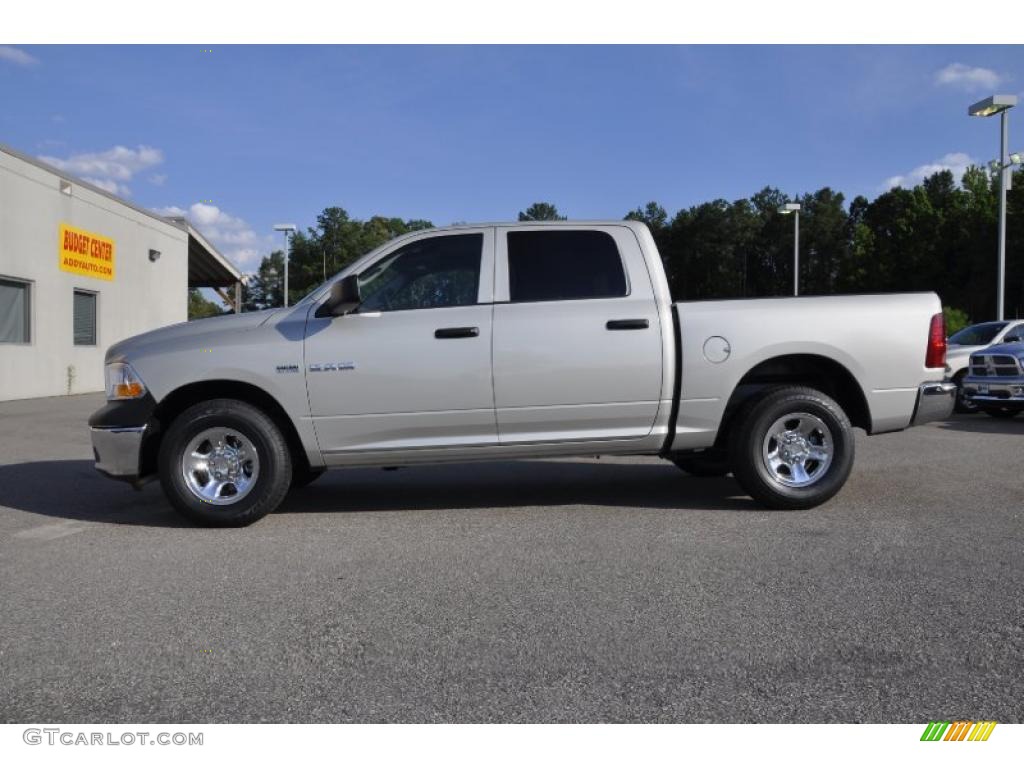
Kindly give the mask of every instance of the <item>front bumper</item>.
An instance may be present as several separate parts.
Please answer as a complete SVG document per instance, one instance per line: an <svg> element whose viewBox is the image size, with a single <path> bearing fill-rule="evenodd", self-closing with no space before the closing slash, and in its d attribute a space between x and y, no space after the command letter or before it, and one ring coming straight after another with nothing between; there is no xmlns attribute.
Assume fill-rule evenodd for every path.
<svg viewBox="0 0 1024 768"><path fill-rule="evenodd" d="M918 426L930 422L948 419L952 413L956 397L957 387L954 383L946 381L944 382L930 382L920 385L911 426Z"/></svg>
<svg viewBox="0 0 1024 768"><path fill-rule="evenodd" d="M147 426L137 427L90 428L93 450L96 462L95 467L98 471L112 478L133 482L139 480L142 445Z"/></svg>
<svg viewBox="0 0 1024 768"><path fill-rule="evenodd" d="M1024 379L1017 377L966 377L961 384L965 397L971 401L980 404L1024 405Z"/></svg>
<svg viewBox="0 0 1024 768"><path fill-rule="evenodd" d="M152 473L152 467L147 468L143 465L153 463L144 461L146 440L160 430L154 415L156 403L151 393L147 393L144 397L138 399L110 401L90 416L89 422L96 469L106 476L131 482L139 487L143 474Z"/></svg>

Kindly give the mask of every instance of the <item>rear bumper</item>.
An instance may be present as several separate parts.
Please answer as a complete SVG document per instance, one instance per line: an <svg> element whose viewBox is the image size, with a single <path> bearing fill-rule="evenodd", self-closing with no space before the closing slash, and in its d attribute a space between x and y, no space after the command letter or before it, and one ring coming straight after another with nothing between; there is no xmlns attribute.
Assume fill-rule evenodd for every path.
<svg viewBox="0 0 1024 768"><path fill-rule="evenodd" d="M138 480L140 473L140 464L142 443L147 426L135 427L90 428L96 470L112 478L133 482Z"/></svg>
<svg viewBox="0 0 1024 768"><path fill-rule="evenodd" d="M948 419L952 413L956 398L957 386L951 382L927 382L919 387L914 413L911 422L911 426L918 426L930 422Z"/></svg>

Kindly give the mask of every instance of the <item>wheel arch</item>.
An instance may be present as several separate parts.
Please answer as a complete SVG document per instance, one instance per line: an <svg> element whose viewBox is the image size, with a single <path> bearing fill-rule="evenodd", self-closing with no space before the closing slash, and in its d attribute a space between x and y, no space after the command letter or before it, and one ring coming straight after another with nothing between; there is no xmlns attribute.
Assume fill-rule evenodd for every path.
<svg viewBox="0 0 1024 768"><path fill-rule="evenodd" d="M310 467L309 458L294 423L280 403L270 394L258 386L245 382L227 379L214 379L188 383L170 392L155 407L152 420L155 429L147 430L147 435L143 442L140 460L140 475L144 477L157 472L157 461L160 445L167 428L178 415L191 406L207 400L222 398L239 400L260 409L278 426L284 436L293 461L300 466Z"/></svg>
<svg viewBox="0 0 1024 768"><path fill-rule="evenodd" d="M846 366L832 358L816 354L801 353L780 355L760 361L744 374L734 388L727 402L716 442L720 446L724 445L733 421L743 405L767 388L782 385L796 385L809 386L822 392L837 402L849 418L852 425L871 433L871 414L867 399L858 381Z"/></svg>

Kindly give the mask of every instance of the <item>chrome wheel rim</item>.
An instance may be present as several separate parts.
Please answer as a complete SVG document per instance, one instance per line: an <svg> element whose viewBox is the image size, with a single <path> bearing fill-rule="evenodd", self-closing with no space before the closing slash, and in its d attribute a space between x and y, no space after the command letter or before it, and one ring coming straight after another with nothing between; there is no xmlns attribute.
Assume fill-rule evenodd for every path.
<svg viewBox="0 0 1024 768"><path fill-rule="evenodd" d="M243 433L235 429L224 427L217 427L203 430L191 440L183 452L181 462L182 475L186 485L192 494L203 502L216 505L224 505L236 503L251 492L259 476L259 458L253 442Z"/></svg>
<svg viewBox="0 0 1024 768"><path fill-rule="evenodd" d="M763 442L762 459L771 479L778 484L790 488L799 488L812 485L823 477L831 465L834 455L834 444L830 430L821 418L805 412L798 412L785 415L775 421L768 430Z"/></svg>

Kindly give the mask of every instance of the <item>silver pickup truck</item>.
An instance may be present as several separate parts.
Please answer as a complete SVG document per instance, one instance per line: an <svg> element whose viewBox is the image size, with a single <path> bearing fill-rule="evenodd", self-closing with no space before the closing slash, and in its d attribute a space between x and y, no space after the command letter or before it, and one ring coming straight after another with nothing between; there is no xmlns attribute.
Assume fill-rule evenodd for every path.
<svg viewBox="0 0 1024 768"><path fill-rule="evenodd" d="M190 322L130 338L111 347L106 356L107 404L89 419L98 471L137 484L157 475L170 502L191 520L210 525L247 525L275 509L291 488L311 482L326 468L584 455L647 455L663 457L693 475L733 474L750 496L772 509L801 509L823 503L843 487L854 461L853 425L873 434L894 431L950 415L956 386L944 382L945 335L939 299L933 293L708 301L674 304L655 242L642 223L611 221L454 226L405 234L366 255L292 307Z"/></svg>

